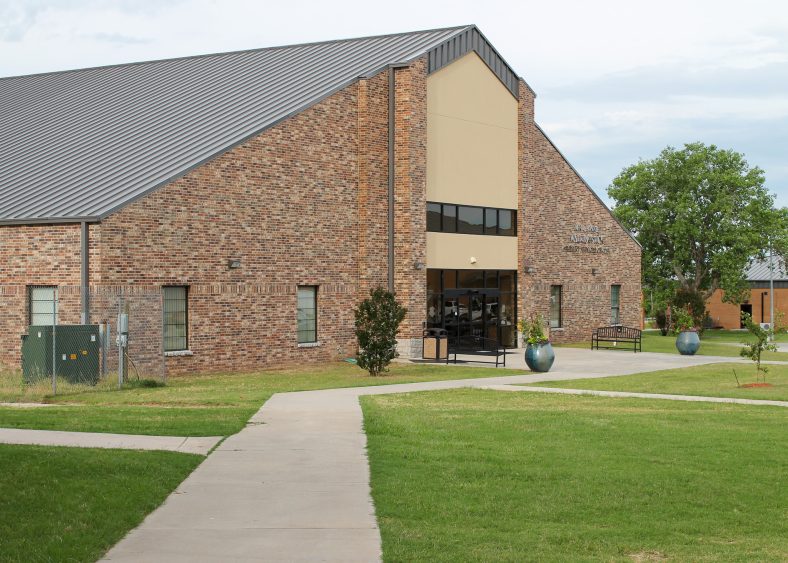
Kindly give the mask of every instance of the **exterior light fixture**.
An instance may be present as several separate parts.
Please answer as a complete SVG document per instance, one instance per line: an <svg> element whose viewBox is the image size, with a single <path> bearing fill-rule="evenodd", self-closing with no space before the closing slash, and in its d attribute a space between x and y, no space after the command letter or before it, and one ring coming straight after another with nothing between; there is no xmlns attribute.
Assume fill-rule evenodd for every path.
<svg viewBox="0 0 788 563"><path fill-rule="evenodd" d="M413 265L414 269L417 270L422 270L425 268L425 264L419 261L415 261Z"/></svg>
<svg viewBox="0 0 788 563"><path fill-rule="evenodd" d="M599 272L600 271L596 268L592 268L591 272L593 276L596 276Z"/></svg>
<svg viewBox="0 0 788 563"><path fill-rule="evenodd" d="M525 265L524 268L524 272L527 274L532 274L536 273L536 268L530 265Z"/></svg>
<svg viewBox="0 0 788 563"><path fill-rule="evenodd" d="M241 260L239 259L232 259L228 260L228 268L231 269L239 269L241 266Z"/></svg>
<svg viewBox="0 0 788 563"><path fill-rule="evenodd" d="M474 256L470 257L470 263L472 264L476 264L477 262L477 261L476 257L472 257Z"/></svg>

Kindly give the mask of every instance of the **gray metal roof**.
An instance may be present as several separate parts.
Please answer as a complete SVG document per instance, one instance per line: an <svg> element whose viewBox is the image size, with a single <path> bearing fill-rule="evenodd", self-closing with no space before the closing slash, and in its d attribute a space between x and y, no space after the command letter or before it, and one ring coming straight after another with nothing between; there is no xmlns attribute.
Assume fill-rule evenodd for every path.
<svg viewBox="0 0 788 563"><path fill-rule="evenodd" d="M770 263L768 258L765 260L756 260L751 263L746 272L746 279L749 281L770 281ZM788 274L785 263L780 257L776 256L773 258L774 274L774 280L783 281L788 281Z"/></svg>
<svg viewBox="0 0 788 563"><path fill-rule="evenodd" d="M391 64L406 62L435 50L451 38L476 29L474 25L433 30L102 67L0 79L0 224L99 220L140 197L365 76L371 76ZM465 51L479 49L484 41L484 56L491 68L510 88L513 72L485 40L474 35L473 42L464 41ZM455 57L462 51L454 48Z"/></svg>

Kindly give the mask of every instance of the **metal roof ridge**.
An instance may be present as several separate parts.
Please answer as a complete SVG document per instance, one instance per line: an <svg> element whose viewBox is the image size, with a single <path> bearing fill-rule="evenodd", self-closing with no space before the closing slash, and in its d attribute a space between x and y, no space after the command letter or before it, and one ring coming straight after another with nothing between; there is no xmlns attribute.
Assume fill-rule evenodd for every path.
<svg viewBox="0 0 788 563"><path fill-rule="evenodd" d="M32 77L81 72L103 69L186 60L213 57L218 57L230 55L304 47L354 41L361 41L381 38L432 33L440 31L462 30L472 27L476 27L473 23L467 25L394 33L318 41L246 49L173 57L136 61L106 65L101 65L28 74L5 76L0 77L0 81Z"/></svg>

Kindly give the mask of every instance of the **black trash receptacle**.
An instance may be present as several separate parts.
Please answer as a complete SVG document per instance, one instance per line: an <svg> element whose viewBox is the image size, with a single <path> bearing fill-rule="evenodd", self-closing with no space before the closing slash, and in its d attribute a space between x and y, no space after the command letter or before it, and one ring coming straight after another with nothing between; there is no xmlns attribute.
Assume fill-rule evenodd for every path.
<svg viewBox="0 0 788 563"><path fill-rule="evenodd" d="M445 360L448 356L448 333L445 329L437 328L424 329L423 336L423 359L440 360Z"/></svg>

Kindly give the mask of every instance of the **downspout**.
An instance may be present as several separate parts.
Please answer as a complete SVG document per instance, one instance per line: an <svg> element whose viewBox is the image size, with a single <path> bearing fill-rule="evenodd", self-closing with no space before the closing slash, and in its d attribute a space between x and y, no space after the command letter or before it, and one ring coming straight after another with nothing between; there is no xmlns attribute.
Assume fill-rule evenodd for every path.
<svg viewBox="0 0 788 563"><path fill-rule="evenodd" d="M90 316L89 276L89 234L88 223L84 221L81 224L81 289L80 293L81 297L81 325L89 324Z"/></svg>
<svg viewBox="0 0 788 563"><path fill-rule="evenodd" d="M388 87L388 163L388 291L394 293L394 209L395 199L394 195L395 183L395 165L394 161L395 155L394 145L395 139L395 71L394 66L389 66Z"/></svg>

